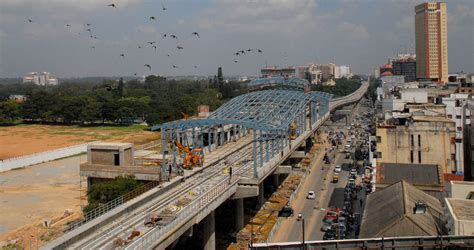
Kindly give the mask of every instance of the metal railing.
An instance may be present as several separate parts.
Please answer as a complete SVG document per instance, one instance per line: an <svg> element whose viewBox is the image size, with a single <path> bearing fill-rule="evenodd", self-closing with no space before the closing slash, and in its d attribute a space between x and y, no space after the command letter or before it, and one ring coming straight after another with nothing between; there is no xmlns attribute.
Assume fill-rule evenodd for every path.
<svg viewBox="0 0 474 250"><path fill-rule="evenodd" d="M201 210L215 200L221 197L222 193L232 186L237 184L239 179L240 169L233 175L231 181L229 181L229 176L227 176L216 185L206 192L201 195L195 199L190 203L183 209L179 211L175 218L169 223L161 227L157 227L153 229L126 247L126 249L146 249L151 248L158 242L168 233L172 233L172 229L176 228L198 214Z"/></svg>
<svg viewBox="0 0 474 250"><path fill-rule="evenodd" d="M133 190L112 200L93 209L84 214L83 219L69 224L69 227L64 232L68 232L73 230L95 219L113 209L121 205L142 194L148 191L157 186L158 186L159 182L153 181L140 186Z"/></svg>

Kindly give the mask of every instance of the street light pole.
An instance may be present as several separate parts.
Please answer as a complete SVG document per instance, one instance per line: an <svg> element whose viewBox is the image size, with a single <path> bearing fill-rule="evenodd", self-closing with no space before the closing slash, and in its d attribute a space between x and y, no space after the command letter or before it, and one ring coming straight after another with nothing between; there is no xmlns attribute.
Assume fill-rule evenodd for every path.
<svg viewBox="0 0 474 250"><path fill-rule="evenodd" d="M304 218L301 219L302 225L302 249L304 250L305 248L305 231L304 222Z"/></svg>

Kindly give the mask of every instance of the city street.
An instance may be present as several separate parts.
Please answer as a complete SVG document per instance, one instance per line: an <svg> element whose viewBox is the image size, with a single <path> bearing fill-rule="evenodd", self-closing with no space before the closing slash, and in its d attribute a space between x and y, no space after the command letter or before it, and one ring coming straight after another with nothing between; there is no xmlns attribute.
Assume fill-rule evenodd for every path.
<svg viewBox="0 0 474 250"><path fill-rule="evenodd" d="M304 220L305 234L305 240L322 240L324 233L320 230L323 223L323 219L326 213L325 208L332 207L337 207L342 209L344 205L344 190L350 175L352 159L345 159L345 154L343 150L345 142L336 149L327 153L332 163L328 164L323 163L322 157L312 165L311 172L304 181L291 205L295 212L295 217L282 218L282 222L273 239L273 242L302 241L302 221L296 220L300 212ZM343 118L339 122L325 125L320 129L323 131L333 130L334 132L343 131L347 136L348 130ZM353 204L354 211L362 214L363 206L365 202L365 192L362 190ZM353 120L354 116L361 112L368 111L367 107L358 103L353 108L349 121ZM342 165L342 170L339 174L339 181L336 183L332 183L333 172L336 165ZM309 191L315 191L316 195L316 199L307 199L306 197ZM360 183L360 173L359 171L356 183ZM330 144L326 143L326 148L330 149ZM327 133L321 134L325 138ZM359 200L359 199L362 199L362 207Z"/></svg>

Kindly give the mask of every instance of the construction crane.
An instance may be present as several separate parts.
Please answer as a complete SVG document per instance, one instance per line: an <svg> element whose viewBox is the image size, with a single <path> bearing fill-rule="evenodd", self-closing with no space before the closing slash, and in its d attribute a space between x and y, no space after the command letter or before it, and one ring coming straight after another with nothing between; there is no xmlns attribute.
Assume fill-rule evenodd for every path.
<svg viewBox="0 0 474 250"><path fill-rule="evenodd" d="M184 169L188 169L190 170L194 168L194 167L201 166L204 164L204 157L202 148L198 148L192 149L190 147L186 147L183 145L177 140L176 139L175 144L178 149L179 153L182 154L183 152L187 154L183 162L183 167Z"/></svg>
<svg viewBox="0 0 474 250"><path fill-rule="evenodd" d="M181 115L182 115L184 120L188 120L190 117L190 115L186 113L182 112L181 111Z"/></svg>

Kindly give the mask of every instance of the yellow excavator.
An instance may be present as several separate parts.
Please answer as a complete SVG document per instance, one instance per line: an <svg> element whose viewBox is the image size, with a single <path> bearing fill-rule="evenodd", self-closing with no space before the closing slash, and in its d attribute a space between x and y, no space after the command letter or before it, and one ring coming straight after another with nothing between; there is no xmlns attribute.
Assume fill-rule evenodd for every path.
<svg viewBox="0 0 474 250"><path fill-rule="evenodd" d="M190 170L194 168L194 167L201 166L204 164L204 157L202 148L198 148L192 149L190 147L186 147L183 145L177 140L176 139L175 144L179 153L182 154L183 152L187 154L183 162L183 167L184 169L188 169Z"/></svg>
<svg viewBox="0 0 474 250"><path fill-rule="evenodd" d="M297 136L296 129L297 129L296 122L293 122L290 124L291 134L290 136L291 140L295 140Z"/></svg>

